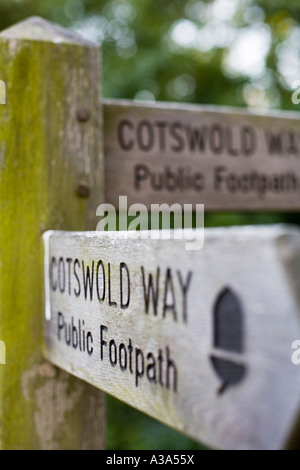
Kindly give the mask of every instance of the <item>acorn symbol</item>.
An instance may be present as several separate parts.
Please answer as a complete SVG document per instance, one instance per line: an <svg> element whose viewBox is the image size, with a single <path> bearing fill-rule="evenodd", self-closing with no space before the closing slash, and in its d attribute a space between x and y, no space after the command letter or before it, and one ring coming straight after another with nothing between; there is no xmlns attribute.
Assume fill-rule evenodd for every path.
<svg viewBox="0 0 300 470"><path fill-rule="evenodd" d="M240 301L234 292L229 288L225 288L219 295L216 301L213 314L213 332L214 336L213 340L214 352L210 358L216 373L222 382L221 386L217 393L222 394L230 386L237 385L244 378L246 371L246 367L243 363L240 356L244 351L244 318L242 307Z"/></svg>

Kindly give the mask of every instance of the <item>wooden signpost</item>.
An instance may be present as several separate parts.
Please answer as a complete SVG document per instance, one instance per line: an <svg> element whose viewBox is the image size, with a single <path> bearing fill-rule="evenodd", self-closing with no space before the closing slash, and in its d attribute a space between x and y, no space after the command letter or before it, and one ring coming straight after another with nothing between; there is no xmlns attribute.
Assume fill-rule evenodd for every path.
<svg viewBox="0 0 300 470"><path fill-rule="evenodd" d="M300 231L278 226L257 228L213 229L206 232L205 247L197 252L185 250L185 240L169 240L137 239L134 232L128 233L126 239L117 232L49 232L45 237L47 258L45 271L47 291L45 355L52 362L78 377L190 436L213 447L227 449L269 449L287 447L298 430L295 424L298 415L300 376L291 360L291 344L300 334L299 305L299 281Z"/></svg>
<svg viewBox="0 0 300 470"><path fill-rule="evenodd" d="M242 111L211 107L156 103L152 105L130 102L103 101L101 95L100 54L98 46L39 18L32 18L0 34L0 436L0 449L98 449L104 447L104 411L102 390L196 439L216 448L249 449L293 448L299 445L299 393L300 377L291 359L292 349L300 336L299 308L300 230L286 227L218 229L205 231L205 243L201 250L188 250L186 245L197 232L185 231L186 237L151 237L150 232L96 232L98 208L104 202L118 207L119 196L127 196L127 206L138 203L148 208L153 204L204 205L206 211L247 210L300 210L300 149L299 116L294 113L269 113L265 116Z"/></svg>
<svg viewBox="0 0 300 470"><path fill-rule="evenodd" d="M127 195L129 204L142 203L148 206L155 203L204 204L206 211L225 211L229 210L254 211L280 210L287 211L300 209L300 129L298 113L271 112L266 115L247 111L220 107L161 103L145 104L126 101L106 101L104 105L105 174L106 188L106 202L117 205L119 195Z"/></svg>

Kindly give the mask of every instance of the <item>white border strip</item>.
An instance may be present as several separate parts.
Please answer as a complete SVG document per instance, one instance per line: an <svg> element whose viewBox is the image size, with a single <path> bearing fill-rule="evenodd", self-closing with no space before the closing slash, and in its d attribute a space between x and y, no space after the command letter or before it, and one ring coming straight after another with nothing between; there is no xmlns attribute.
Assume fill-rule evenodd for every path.
<svg viewBox="0 0 300 470"><path fill-rule="evenodd" d="M48 231L43 234L44 246L44 273L45 295L45 317L47 321L51 321L51 314L50 293L49 272L49 252L50 250L49 245L50 237L53 235L54 231Z"/></svg>

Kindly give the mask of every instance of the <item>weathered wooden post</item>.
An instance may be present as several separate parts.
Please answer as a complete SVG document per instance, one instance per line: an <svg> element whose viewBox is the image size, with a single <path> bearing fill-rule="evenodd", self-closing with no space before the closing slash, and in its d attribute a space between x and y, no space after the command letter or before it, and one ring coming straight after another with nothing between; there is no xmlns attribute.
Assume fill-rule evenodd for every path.
<svg viewBox="0 0 300 470"><path fill-rule="evenodd" d="M0 36L0 78L6 93L6 100L1 94L0 119L0 339L6 346L6 365L0 365L0 449L103 449L104 410L102 393L45 361L42 354L44 298L42 233L48 229L85 230L95 229L95 210L101 200L102 178L100 85L100 58L98 46L84 40L77 35L37 18L32 18L3 32Z"/></svg>

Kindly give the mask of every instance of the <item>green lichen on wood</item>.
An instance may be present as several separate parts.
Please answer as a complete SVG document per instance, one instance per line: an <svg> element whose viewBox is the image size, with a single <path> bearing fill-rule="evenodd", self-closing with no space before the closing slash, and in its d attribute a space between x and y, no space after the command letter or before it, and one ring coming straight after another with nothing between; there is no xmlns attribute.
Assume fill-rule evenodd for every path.
<svg viewBox="0 0 300 470"><path fill-rule="evenodd" d="M44 298L42 233L49 229L87 230L96 228L91 214L95 214L101 195L100 156L96 145L100 145L99 118L98 49L85 45L64 43L56 44L46 41L11 39L0 36L0 78L6 85L6 104L0 108L0 340L5 341L7 354L6 365L0 365L0 449L27 449L99 447L103 445L103 436L95 437L92 443L86 435L86 423L80 421L76 410L83 412L85 403L93 402L100 415L101 399L84 384L44 363L42 355ZM83 104L91 106L92 121L85 129L76 119L76 107ZM91 187L91 198L81 200L76 194L78 179L83 172Z"/></svg>

